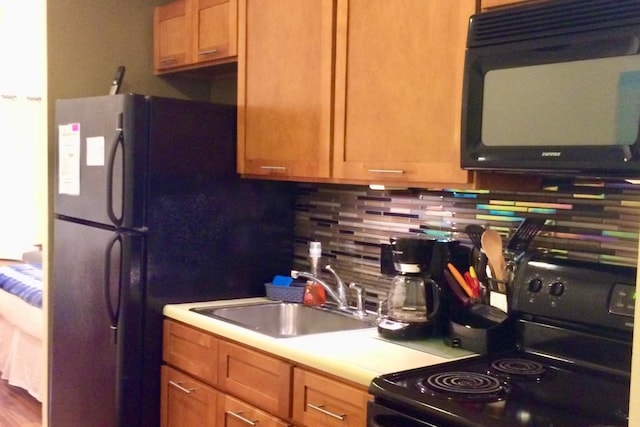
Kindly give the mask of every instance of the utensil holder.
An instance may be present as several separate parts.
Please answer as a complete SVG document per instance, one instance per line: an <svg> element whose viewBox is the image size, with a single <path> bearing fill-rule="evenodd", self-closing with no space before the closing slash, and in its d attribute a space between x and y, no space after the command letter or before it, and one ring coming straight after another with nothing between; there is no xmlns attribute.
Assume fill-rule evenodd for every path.
<svg viewBox="0 0 640 427"><path fill-rule="evenodd" d="M305 287L303 286L280 286L274 285L270 283L265 283L265 289L267 298L280 301L287 302L298 303L302 303L304 299Z"/></svg>

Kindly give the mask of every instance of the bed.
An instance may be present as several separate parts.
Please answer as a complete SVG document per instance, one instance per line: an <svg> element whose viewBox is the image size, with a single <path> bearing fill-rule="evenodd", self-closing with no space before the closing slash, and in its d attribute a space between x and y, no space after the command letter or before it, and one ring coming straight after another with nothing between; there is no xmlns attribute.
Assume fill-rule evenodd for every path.
<svg viewBox="0 0 640 427"><path fill-rule="evenodd" d="M42 309L42 272L41 265L35 257L31 254L28 262L5 262L0 267L0 377L8 381L11 385L23 388L38 401L42 401L42 396L45 379L44 372L44 317Z"/></svg>

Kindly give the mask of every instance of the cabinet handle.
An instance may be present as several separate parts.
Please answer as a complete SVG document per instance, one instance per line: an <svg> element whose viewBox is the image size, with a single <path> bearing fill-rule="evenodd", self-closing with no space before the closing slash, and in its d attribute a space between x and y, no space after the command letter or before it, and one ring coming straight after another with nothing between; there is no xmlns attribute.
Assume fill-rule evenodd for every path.
<svg viewBox="0 0 640 427"><path fill-rule="evenodd" d="M282 172L286 171L286 167L282 166L260 166L260 169L274 171L282 171Z"/></svg>
<svg viewBox="0 0 640 427"><path fill-rule="evenodd" d="M169 384L172 386L188 394L192 394L191 393L196 390L192 388L187 388L181 385L181 383L179 382L171 381L170 379Z"/></svg>
<svg viewBox="0 0 640 427"><path fill-rule="evenodd" d="M391 174L403 174L406 172L403 170L383 169L369 169L368 172L372 173Z"/></svg>
<svg viewBox="0 0 640 427"><path fill-rule="evenodd" d="M242 416L242 412L239 412L225 411L225 413L236 418L237 419L247 424L252 426L256 426L257 425L259 421L257 420L253 420L253 421Z"/></svg>
<svg viewBox="0 0 640 427"><path fill-rule="evenodd" d="M332 417L341 421L344 421L346 418L346 414L337 414L332 412L325 409L324 410L324 405L316 405L309 403L306 405L310 408Z"/></svg>
<svg viewBox="0 0 640 427"><path fill-rule="evenodd" d="M200 51L199 50L198 55L207 55L211 54L218 53L218 50L216 49L212 49L204 51Z"/></svg>
<svg viewBox="0 0 640 427"><path fill-rule="evenodd" d="M165 64L169 64L177 62L177 59L173 57L169 57L171 58L165 58L160 60L160 63Z"/></svg>

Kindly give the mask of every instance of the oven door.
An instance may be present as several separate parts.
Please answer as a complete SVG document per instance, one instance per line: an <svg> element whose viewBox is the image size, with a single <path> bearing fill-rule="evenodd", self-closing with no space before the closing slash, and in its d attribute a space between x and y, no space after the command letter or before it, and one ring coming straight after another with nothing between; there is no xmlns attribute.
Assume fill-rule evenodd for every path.
<svg viewBox="0 0 640 427"><path fill-rule="evenodd" d="M434 424L431 422L425 421L423 417L417 418L404 412L400 412L389 407L385 406L373 401L368 402L367 417L367 427L396 427L400 426L405 427L437 427L443 424Z"/></svg>

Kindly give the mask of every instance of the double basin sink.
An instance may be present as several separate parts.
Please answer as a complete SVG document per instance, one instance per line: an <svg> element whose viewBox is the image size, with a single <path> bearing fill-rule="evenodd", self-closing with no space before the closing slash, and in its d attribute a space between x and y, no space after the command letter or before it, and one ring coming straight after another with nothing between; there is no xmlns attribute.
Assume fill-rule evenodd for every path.
<svg viewBox="0 0 640 427"><path fill-rule="evenodd" d="M274 337L279 338L294 337L313 334L371 328L376 326L376 317L372 315L361 317L356 316L354 312L340 310L324 307L312 307L297 303L279 302L269 302L193 308L191 310L200 314L224 321Z"/></svg>

